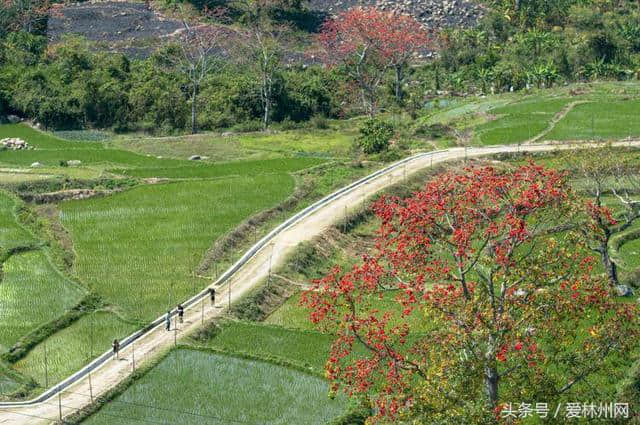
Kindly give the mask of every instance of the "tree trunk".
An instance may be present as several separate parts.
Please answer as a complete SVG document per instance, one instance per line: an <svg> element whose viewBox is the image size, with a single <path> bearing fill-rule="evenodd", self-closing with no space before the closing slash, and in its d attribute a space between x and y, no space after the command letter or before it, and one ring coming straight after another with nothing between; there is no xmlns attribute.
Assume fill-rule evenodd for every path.
<svg viewBox="0 0 640 425"><path fill-rule="evenodd" d="M619 283L617 272L617 266L615 262L611 258L608 251L608 246L602 246L601 256L602 262L606 272L610 285L613 286L618 285Z"/></svg>
<svg viewBox="0 0 640 425"><path fill-rule="evenodd" d="M196 116L197 115L196 110L197 87L197 86L198 85L194 84L192 92L191 119L192 134L193 134L197 133Z"/></svg>
<svg viewBox="0 0 640 425"><path fill-rule="evenodd" d="M400 104L402 100L403 95L402 90L402 84L404 77L402 71L402 67L398 65L395 69L396 73L395 90L395 95L397 103Z"/></svg>
<svg viewBox="0 0 640 425"><path fill-rule="evenodd" d="M499 377L495 365L490 366L488 364L485 368L485 386L491 409L493 409L497 406L498 400L498 387Z"/></svg>
<svg viewBox="0 0 640 425"><path fill-rule="evenodd" d="M265 96L264 109L263 124L263 128L266 130L268 128L269 120L270 107L270 103L269 99Z"/></svg>
<svg viewBox="0 0 640 425"><path fill-rule="evenodd" d="M494 336L489 336L489 345L485 355L484 378L485 388L491 409L497 408L498 400L498 396L499 376L496 361L496 344Z"/></svg>

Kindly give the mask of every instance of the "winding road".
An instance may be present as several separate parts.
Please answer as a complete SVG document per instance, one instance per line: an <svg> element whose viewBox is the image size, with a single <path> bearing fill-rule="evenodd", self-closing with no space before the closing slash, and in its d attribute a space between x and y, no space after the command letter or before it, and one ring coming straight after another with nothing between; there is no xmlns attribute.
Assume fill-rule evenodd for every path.
<svg viewBox="0 0 640 425"><path fill-rule="evenodd" d="M203 322L225 314L227 305L241 298L268 276L270 269L279 267L298 244L311 239L320 234L344 216L346 210L355 209L368 197L389 186L400 182L408 176L438 163L499 153L552 151L558 149L586 148L595 146L595 143L586 142L579 144L530 144L473 148L453 148L446 150L417 154L385 168L326 197L285 221L255 245L211 286L217 288L217 306L211 305L205 290L186 302L185 319L177 331L166 332L160 318L151 326L132 335L123 341L119 359L115 359L107 352L78 372L31 401L8 403L0 403L0 424L52 424L90 404L93 398L100 396L128 377L136 367L169 350L176 342L198 328ZM629 140L612 143L616 145L640 146L640 140Z"/></svg>

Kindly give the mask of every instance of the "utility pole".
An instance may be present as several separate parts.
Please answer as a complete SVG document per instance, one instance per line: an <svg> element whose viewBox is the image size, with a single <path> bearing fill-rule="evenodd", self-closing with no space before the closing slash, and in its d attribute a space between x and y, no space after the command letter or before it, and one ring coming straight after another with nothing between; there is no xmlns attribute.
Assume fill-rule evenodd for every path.
<svg viewBox="0 0 640 425"><path fill-rule="evenodd" d="M47 348L47 343L45 339L44 344L44 356L45 376L45 388L48 388L48 367Z"/></svg>
<svg viewBox="0 0 640 425"><path fill-rule="evenodd" d="M93 404L93 394L92 385L91 372L89 372L88 375L89 385L90 399Z"/></svg>
<svg viewBox="0 0 640 425"><path fill-rule="evenodd" d="M269 259L268 278L267 285L270 285L271 280L272 266L272 260L275 243L272 242L271 245L271 250Z"/></svg>
<svg viewBox="0 0 640 425"><path fill-rule="evenodd" d="M62 421L62 412L61 395L61 390L59 386L58 388L58 399L59 415L59 419L61 423Z"/></svg>
<svg viewBox="0 0 640 425"><path fill-rule="evenodd" d="M344 211L344 218L343 233L346 234L347 232L347 207L345 204Z"/></svg>

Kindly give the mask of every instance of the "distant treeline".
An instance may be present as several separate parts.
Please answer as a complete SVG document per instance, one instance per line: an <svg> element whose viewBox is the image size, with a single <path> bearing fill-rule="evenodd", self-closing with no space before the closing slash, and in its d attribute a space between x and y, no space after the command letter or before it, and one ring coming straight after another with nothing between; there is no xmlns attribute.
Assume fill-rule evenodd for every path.
<svg viewBox="0 0 640 425"><path fill-rule="evenodd" d="M566 82L600 79L636 79L640 73L640 12L637 0L517 0L490 0L487 15L475 29L440 31L435 38L438 51L435 59L418 61L404 78L404 97L394 97L394 72L390 68L387 81L376 88L380 109L402 109L416 115L428 99L444 91L461 94L483 93L519 90L529 87L548 87ZM193 86L184 74L165 65L159 52L144 60L131 60L122 54L102 52L85 40L70 37L49 46L46 37L46 13L34 2L14 0L0 7L0 115L15 114L36 120L48 128L69 129L90 127L111 128L118 131L139 130L162 133L186 131L191 125L191 103ZM301 122L315 117L345 117L361 112L359 93L349 75L342 67L286 65L281 61L273 68L269 120L277 122ZM235 128L239 130L259 130L264 116L260 66L239 65L233 61L220 60L197 88L197 129ZM267 13L269 19L295 19L290 30L298 36L312 36L306 28L304 6L295 1ZM238 28L245 24L241 15L231 23ZM216 6L202 3L199 8Z"/></svg>

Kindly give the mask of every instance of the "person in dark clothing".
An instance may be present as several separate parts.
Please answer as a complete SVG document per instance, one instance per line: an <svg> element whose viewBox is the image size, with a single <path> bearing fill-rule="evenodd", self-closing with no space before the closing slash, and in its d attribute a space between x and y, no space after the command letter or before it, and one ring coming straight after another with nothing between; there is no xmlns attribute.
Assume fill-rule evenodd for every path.
<svg viewBox="0 0 640 425"><path fill-rule="evenodd" d="M177 312L180 323L183 323L184 309L182 305L180 303L177 308Z"/></svg>
<svg viewBox="0 0 640 425"><path fill-rule="evenodd" d="M171 313L169 310L166 315L165 320L166 330L169 331L170 331L171 327Z"/></svg>
<svg viewBox="0 0 640 425"><path fill-rule="evenodd" d="M112 345L114 357L117 359L118 357L120 346L120 344L118 340L116 339L115 338L112 344Z"/></svg>
<svg viewBox="0 0 640 425"><path fill-rule="evenodd" d="M209 292L212 306L213 305L215 305L216 292L215 288L209 288Z"/></svg>

